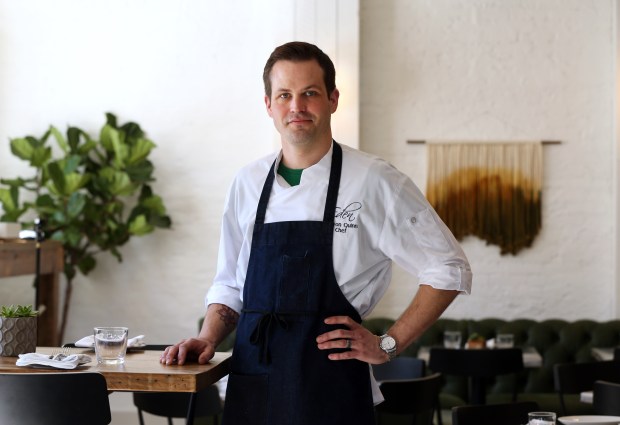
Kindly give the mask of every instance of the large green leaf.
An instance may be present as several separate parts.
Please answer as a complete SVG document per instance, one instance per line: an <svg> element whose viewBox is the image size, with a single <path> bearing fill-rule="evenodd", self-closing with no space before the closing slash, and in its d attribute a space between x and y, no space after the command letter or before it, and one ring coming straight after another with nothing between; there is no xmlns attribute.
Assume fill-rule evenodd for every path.
<svg viewBox="0 0 620 425"><path fill-rule="evenodd" d="M106 124L114 128L117 128L117 117L113 114L108 112L108 113L104 114L106 115Z"/></svg>
<svg viewBox="0 0 620 425"><path fill-rule="evenodd" d="M68 153L70 150L69 146L66 140L62 134L58 129L51 125L50 130L49 130L56 140L58 145L63 151L63 152Z"/></svg>
<svg viewBox="0 0 620 425"><path fill-rule="evenodd" d="M139 125L133 122L129 122L120 127L120 130L126 134L129 140L134 140L138 139L143 138L144 134L143 130L141 129Z"/></svg>
<svg viewBox="0 0 620 425"><path fill-rule="evenodd" d="M97 144L98 143L94 141L89 139L83 144L78 148L77 153L82 156L88 155L89 152L96 148Z"/></svg>
<svg viewBox="0 0 620 425"><path fill-rule="evenodd" d="M86 199L84 195L75 191L69 198L67 205L67 213L70 218L75 218L81 214L86 204Z"/></svg>
<svg viewBox="0 0 620 425"><path fill-rule="evenodd" d="M137 188L137 186L131 182L128 174L111 168L106 168L101 170L99 174L101 178L103 178L107 185L106 190L113 195L119 196L130 195L134 193Z"/></svg>
<svg viewBox="0 0 620 425"><path fill-rule="evenodd" d="M52 215L60 208L56 204L53 198L48 194L44 194L39 196L38 196L35 202L36 209L40 214L47 215Z"/></svg>
<svg viewBox="0 0 620 425"><path fill-rule="evenodd" d="M118 130L109 125L107 125L102 128L100 139L102 144L107 151L114 152L114 166L118 169L122 168L128 155L128 148L122 141L123 138Z"/></svg>
<svg viewBox="0 0 620 425"><path fill-rule="evenodd" d="M82 236L82 235L79 229L75 227L69 227L65 230L64 235L65 243L74 248L79 247Z"/></svg>
<svg viewBox="0 0 620 425"><path fill-rule="evenodd" d="M0 188L0 202L5 212L8 212L16 210L19 203L18 198L18 192L12 188L8 189Z"/></svg>
<svg viewBox="0 0 620 425"><path fill-rule="evenodd" d="M52 185L48 186L53 193L58 195L69 196L73 193L83 188L88 182L90 178L90 175L73 172L68 173L64 172L66 168L73 168L67 163L71 162L62 160L60 161L48 163L47 170L52 181Z"/></svg>
<svg viewBox="0 0 620 425"><path fill-rule="evenodd" d="M52 162L47 165L47 171L50 177L52 182L48 187L56 194L64 194L66 185L65 175L60 166L58 162Z"/></svg>
<svg viewBox="0 0 620 425"><path fill-rule="evenodd" d="M149 155L151 151L155 146L153 142L147 139L142 138L137 140L135 144L130 148L129 156L126 161L127 165L132 165L138 163L142 161Z"/></svg>
<svg viewBox="0 0 620 425"><path fill-rule="evenodd" d="M32 157L34 149L35 148L29 139L25 138L18 138L10 140L11 151L13 154L21 159L30 161Z"/></svg>
<svg viewBox="0 0 620 425"><path fill-rule="evenodd" d="M70 173L65 175L65 186L64 195L68 196L81 189L89 182L90 176L86 174Z"/></svg>
<svg viewBox="0 0 620 425"><path fill-rule="evenodd" d="M30 160L31 165L37 168L43 167L50 159L52 155L51 148L47 147L39 146L34 148Z"/></svg>
<svg viewBox="0 0 620 425"><path fill-rule="evenodd" d="M80 143L80 138L82 134L82 132L79 128L75 127L69 127L67 131L67 136L68 144L70 148L70 151L73 152L77 151L78 147Z"/></svg>
<svg viewBox="0 0 620 425"><path fill-rule="evenodd" d="M154 227L149 224L146 219L145 215L139 215L130 223L129 228L129 232L133 235L139 236L144 235L150 233L154 230Z"/></svg>
<svg viewBox="0 0 620 425"><path fill-rule="evenodd" d="M154 195L144 199L140 199L140 204L155 213L161 215L165 214L166 210L162 199L158 196Z"/></svg>
<svg viewBox="0 0 620 425"><path fill-rule="evenodd" d="M152 175L154 170L154 166L149 160L145 160L133 165L128 165L125 170L128 174L133 182L142 184L150 182L153 180Z"/></svg>
<svg viewBox="0 0 620 425"><path fill-rule="evenodd" d="M66 174L75 172L80 164L82 159L80 155L69 155L66 159L61 161L61 162L64 166L63 167L63 172Z"/></svg>

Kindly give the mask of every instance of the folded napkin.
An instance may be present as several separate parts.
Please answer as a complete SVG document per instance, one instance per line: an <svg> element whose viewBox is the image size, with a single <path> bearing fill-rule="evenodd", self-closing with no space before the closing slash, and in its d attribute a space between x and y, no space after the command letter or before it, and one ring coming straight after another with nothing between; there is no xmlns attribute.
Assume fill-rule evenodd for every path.
<svg viewBox="0 0 620 425"><path fill-rule="evenodd" d="M45 366L62 369L74 369L79 365L85 364L91 362L91 358L89 356L82 354L74 354L68 355L62 354L58 354L54 356L38 353L28 353L26 354L19 354L19 358L16 362L16 366L30 366L34 365L39 366Z"/></svg>
<svg viewBox="0 0 620 425"><path fill-rule="evenodd" d="M84 337L79 340L75 342L75 346L85 348L94 348L94 338L93 334L88 336ZM128 343L127 347L130 348L137 347L141 347L146 345L143 340L145 339L144 335L139 335L135 337L128 339Z"/></svg>

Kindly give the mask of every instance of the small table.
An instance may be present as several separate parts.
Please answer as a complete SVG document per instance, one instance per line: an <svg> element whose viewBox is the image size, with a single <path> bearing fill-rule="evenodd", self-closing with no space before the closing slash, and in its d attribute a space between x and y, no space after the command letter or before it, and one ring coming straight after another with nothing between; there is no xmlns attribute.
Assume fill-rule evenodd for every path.
<svg viewBox="0 0 620 425"><path fill-rule="evenodd" d="M37 344L43 346L55 346L60 344L59 337L59 275L64 269L63 249L61 243L54 241L45 241L41 243L40 262L39 303L47 307L37 318ZM36 268L36 242L14 239L0 239L0 277L4 277L35 274Z"/></svg>
<svg viewBox="0 0 620 425"><path fill-rule="evenodd" d="M600 361L607 361L614 360L614 348L600 348L594 347L592 348L591 349L591 353L595 360Z"/></svg>
<svg viewBox="0 0 620 425"><path fill-rule="evenodd" d="M533 347L521 347L523 355L523 364L525 368L534 368L541 367L543 362L542 357L538 351ZM430 357L430 347L421 347L418 352L417 357L424 360L428 365Z"/></svg>
<svg viewBox="0 0 620 425"><path fill-rule="evenodd" d="M93 350L73 348L69 351L74 354L81 353L92 356L92 362L70 370L65 370L49 368L37 368L16 366L17 357L0 357L0 373L41 373L92 372L101 373L106 380L108 391L122 391L177 392L196 393L216 382L229 373L229 364L231 353L221 352L216 352L214 357L209 363L202 365L195 363L186 364L182 366L174 365L165 365L158 362L162 351L131 351L127 353L125 363L121 365L98 365ZM193 424L194 396L188 410L187 424ZM50 347L37 347L37 353L51 354L59 349Z"/></svg>
<svg viewBox="0 0 620 425"><path fill-rule="evenodd" d="M519 373L524 369L522 348L480 349L455 349L439 347L434 347L430 349L429 368L434 372L440 372L446 375L453 375L467 377L469 385L468 400L470 404L482 405L486 403L486 379L500 375ZM517 390L516 385L513 392L513 400L516 400Z"/></svg>

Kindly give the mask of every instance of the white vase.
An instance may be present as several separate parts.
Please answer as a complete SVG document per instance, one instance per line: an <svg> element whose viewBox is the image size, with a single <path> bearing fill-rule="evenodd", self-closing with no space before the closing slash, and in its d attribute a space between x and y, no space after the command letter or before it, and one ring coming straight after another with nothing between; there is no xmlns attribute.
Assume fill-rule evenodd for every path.
<svg viewBox="0 0 620 425"><path fill-rule="evenodd" d="M36 351L37 335L37 317L28 317L10 318L0 317L0 356L18 356L18 354L31 353Z"/></svg>

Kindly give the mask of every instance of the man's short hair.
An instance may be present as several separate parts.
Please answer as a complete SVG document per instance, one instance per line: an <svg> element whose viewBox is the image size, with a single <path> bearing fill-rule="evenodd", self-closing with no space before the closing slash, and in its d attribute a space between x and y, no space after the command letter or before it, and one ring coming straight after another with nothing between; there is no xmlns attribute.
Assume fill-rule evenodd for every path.
<svg viewBox="0 0 620 425"><path fill-rule="evenodd" d="M284 44L276 48L271 54L264 67L263 78L265 90L265 94L270 98L272 92L270 77L271 71L276 62L283 60L296 62L316 60L323 71L325 87L329 96L335 89L335 68L333 63L329 57L315 45L305 42L294 41Z"/></svg>

